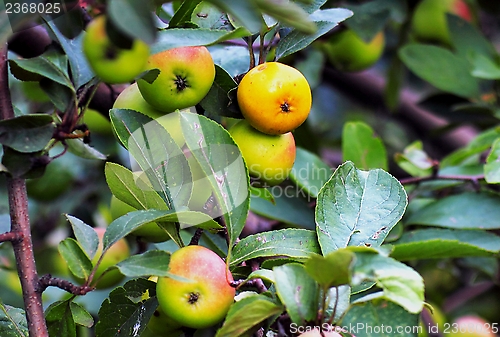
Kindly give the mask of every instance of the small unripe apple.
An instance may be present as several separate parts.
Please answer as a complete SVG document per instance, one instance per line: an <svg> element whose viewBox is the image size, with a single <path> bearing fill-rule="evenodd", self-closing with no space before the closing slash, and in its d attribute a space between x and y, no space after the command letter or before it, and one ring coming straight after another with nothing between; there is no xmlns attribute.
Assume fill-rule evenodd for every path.
<svg viewBox="0 0 500 337"><path fill-rule="evenodd" d="M159 227L157 223L152 222L141 226L132 232L133 235L140 237L149 242L155 242L153 243L163 242L169 240L170 238L166 231ZM124 202L112 195L110 205L110 210L113 221L114 220L130 212L138 210Z"/></svg>
<svg viewBox="0 0 500 337"><path fill-rule="evenodd" d="M93 132L104 135L112 135L113 133L111 123L108 118L104 116L99 112L91 108L87 108L85 112L84 111L83 121L87 126L91 132Z"/></svg>
<svg viewBox="0 0 500 337"><path fill-rule="evenodd" d="M464 0L422 0L415 9L412 20L412 32L417 40L424 42L438 43L446 45L451 45L451 41L446 14L454 14L462 18L467 21L472 21L472 17L471 12L467 4Z"/></svg>
<svg viewBox="0 0 500 337"><path fill-rule="evenodd" d="M92 20L87 27L86 32L83 38L82 46L83 52L90 66L96 75L104 82L111 84L131 82L137 76L144 71L147 59L149 55L149 46L141 40L134 40L130 49L123 49L113 44L106 32L106 18L103 14Z"/></svg>
<svg viewBox="0 0 500 337"><path fill-rule="evenodd" d="M125 277L117 268L113 269L103 274L106 270L124 260L130 256L130 249L126 239L120 239L108 249L104 256L95 273L92 284L97 282L96 287L98 289L102 289L111 287L116 285ZM106 229L104 228L94 228L95 231L99 238L99 244L98 249L92 261L93 265L96 264L103 250L103 239Z"/></svg>
<svg viewBox="0 0 500 337"><path fill-rule="evenodd" d="M150 104L156 108L167 113L180 109L188 108L197 104L207 95L213 83L215 76L215 68L213 60L207 48L203 46L195 46L191 47L181 47L167 50L151 55L147 62L147 69L157 69L161 72L151 84L143 79L139 79L137 83L140 91L145 100Z"/></svg>
<svg viewBox="0 0 500 337"><path fill-rule="evenodd" d="M44 174L40 178L32 179L28 179L26 183L28 196L40 202L49 202L54 200L61 196L70 189L75 177L72 171L59 160L54 160L46 166Z"/></svg>
<svg viewBox="0 0 500 337"><path fill-rule="evenodd" d="M168 272L187 280L185 282L169 277L159 277L157 285L157 296L160 306L164 313L183 326L198 329L208 328L222 322L234 300L235 289L229 285L234 280L231 274L226 268L226 264L217 254L205 247L192 245L181 248L171 255Z"/></svg>
<svg viewBox="0 0 500 337"><path fill-rule="evenodd" d="M367 42L360 37L352 30L348 29L344 29L333 34L327 41L320 44L328 59L337 69L351 72L364 70L372 66L379 60L383 53L385 45L385 37L382 31L376 34L371 41Z"/></svg>
<svg viewBox="0 0 500 337"><path fill-rule="evenodd" d="M289 175L292 169L296 155L296 149L295 142L292 132L278 135L271 135L265 134L255 129L245 120L241 120L230 128L229 132L238 146L245 161L251 175L257 178L262 182L269 185L277 185L286 179Z"/></svg>

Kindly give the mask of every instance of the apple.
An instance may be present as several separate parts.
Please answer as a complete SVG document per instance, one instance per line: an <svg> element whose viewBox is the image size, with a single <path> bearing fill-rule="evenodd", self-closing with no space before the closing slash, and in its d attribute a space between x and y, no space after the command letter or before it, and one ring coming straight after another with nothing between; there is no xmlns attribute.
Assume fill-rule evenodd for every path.
<svg viewBox="0 0 500 337"><path fill-rule="evenodd" d="M209 91L213 83L215 76L215 68L213 60L207 48L203 46L195 46L191 47L182 47L166 50L152 55L148 58L147 65L147 69L158 69L160 72L156 79L150 83L143 79L139 79L137 83L140 91L145 100L150 104L156 108L167 113L180 109L188 108L197 104L204 98Z"/></svg>
<svg viewBox="0 0 500 337"><path fill-rule="evenodd" d="M46 167L43 176L35 179L28 179L26 183L28 196L40 202L49 202L58 198L70 189L75 177L72 171L59 160L52 160Z"/></svg>
<svg viewBox="0 0 500 337"><path fill-rule="evenodd" d="M166 113L155 108L148 103L143 97L138 87L137 83L133 83L122 91L114 102L113 108L120 109L129 109L134 110L154 119L166 129L172 137L177 145L182 148L185 142L180 123L180 116L179 112Z"/></svg>
<svg viewBox="0 0 500 337"><path fill-rule="evenodd" d="M331 64L339 70L352 72L364 70L372 66L379 60L383 53L385 45L385 37L383 31L377 33L371 41L367 42L357 35L353 30L346 28L335 33L325 42L318 44L324 52Z"/></svg>
<svg viewBox="0 0 500 337"><path fill-rule="evenodd" d="M140 237L149 242L155 242L153 243L163 242L169 240L170 236L166 232L166 231L159 227L155 222L151 222L143 225L137 229L133 231L133 235ZM113 221L114 220L130 212L138 210L133 207L122 201L113 195L112 194L110 205L110 210Z"/></svg>
<svg viewBox="0 0 500 337"><path fill-rule="evenodd" d="M496 337L496 334L492 330L492 324L488 322L484 319L478 316L470 315L467 315L456 318L449 326L449 331L448 335L451 337Z"/></svg>
<svg viewBox="0 0 500 337"><path fill-rule="evenodd" d="M89 108L87 108L84 113L83 117L83 121L87 126L91 132L93 132L104 135L112 135L113 133L111 123L109 119L96 110Z"/></svg>
<svg viewBox="0 0 500 337"><path fill-rule="evenodd" d="M295 142L292 132L278 135L271 135L265 134L255 129L245 120L241 120L230 128L229 132L238 146L245 161L251 175L257 178L263 183L269 185L277 185L286 179L289 175L292 169L295 160L296 152Z"/></svg>
<svg viewBox="0 0 500 337"><path fill-rule="evenodd" d="M171 255L169 266L169 273L176 276L186 279L186 281L170 277L159 277L157 285L157 296L160 307L164 313L183 326L196 329L208 328L217 324L223 320L234 300L235 289L229 285L233 280L232 274L226 268L226 263L215 253L206 247L190 245L179 249Z"/></svg>
<svg viewBox="0 0 500 337"><path fill-rule="evenodd" d="M454 14L459 16L465 20L471 22L472 20L472 15L467 3L463 0L422 0L416 8L412 18L412 32L416 39L423 42L437 43L447 45L451 45L451 40L446 17L446 14Z"/></svg>
<svg viewBox="0 0 500 337"><path fill-rule="evenodd" d="M114 45L107 34L106 29L106 19L105 15L100 15L92 20L88 25L82 43L83 52L90 66L96 75L104 82L110 84L125 83L130 82L141 73L145 70L145 66L149 55L149 46L141 40L134 40L130 49L123 49Z"/></svg>
<svg viewBox="0 0 500 337"><path fill-rule="evenodd" d="M121 239L108 249L96 270L92 283L98 289L110 288L120 283L125 276L117 269L112 269L104 274L105 271L109 268L124 260L130 256L130 247L125 239ZM99 238L99 244L97 252L92 260L94 267L103 251L103 238L106 228L94 228L94 229Z"/></svg>
<svg viewBox="0 0 500 337"><path fill-rule="evenodd" d="M299 335L298 337L341 337L343 336L339 333L335 331L326 331L320 332L320 330L318 329L312 329L310 330L305 332Z"/></svg>

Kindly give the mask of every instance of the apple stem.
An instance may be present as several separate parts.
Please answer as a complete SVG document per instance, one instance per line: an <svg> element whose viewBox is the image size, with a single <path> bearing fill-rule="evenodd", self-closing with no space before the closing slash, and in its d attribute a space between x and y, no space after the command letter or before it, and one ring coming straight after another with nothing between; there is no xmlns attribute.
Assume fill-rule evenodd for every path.
<svg viewBox="0 0 500 337"><path fill-rule="evenodd" d="M202 228L197 228L194 234L189 243L189 245L198 245L199 241L200 240L203 233L204 232Z"/></svg>
<svg viewBox="0 0 500 337"><path fill-rule="evenodd" d="M23 298L26 311L26 317L28 325L29 336L34 337L47 337L49 336L44 316L41 294L36 291L36 287L39 279L36 270L28 209L28 200L26 188L26 183L24 179L7 176L7 185L11 225L11 230L8 236L16 236L18 240L11 240L15 256L18 273L23 293ZM14 118L15 116L9 89L8 76L8 49L7 44L0 47L0 120L5 120Z"/></svg>

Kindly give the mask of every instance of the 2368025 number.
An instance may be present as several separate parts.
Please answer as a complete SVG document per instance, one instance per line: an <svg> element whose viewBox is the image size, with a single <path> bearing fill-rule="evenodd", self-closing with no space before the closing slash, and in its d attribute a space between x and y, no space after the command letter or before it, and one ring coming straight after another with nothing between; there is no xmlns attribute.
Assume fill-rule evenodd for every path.
<svg viewBox="0 0 500 337"><path fill-rule="evenodd" d="M6 3L6 14L27 14L29 13L34 14L57 14L61 12L61 3Z"/></svg>

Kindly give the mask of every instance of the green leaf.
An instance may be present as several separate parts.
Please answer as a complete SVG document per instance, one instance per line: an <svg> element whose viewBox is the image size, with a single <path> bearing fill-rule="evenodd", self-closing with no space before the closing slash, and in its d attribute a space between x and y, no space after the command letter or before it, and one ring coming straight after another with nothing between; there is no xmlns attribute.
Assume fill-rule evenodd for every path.
<svg viewBox="0 0 500 337"><path fill-rule="evenodd" d="M69 139L65 140L68 147L68 151L83 159L106 160L107 156L103 154L94 148L84 143L82 139Z"/></svg>
<svg viewBox="0 0 500 337"><path fill-rule="evenodd" d="M22 153L28 153L40 151L46 147L52 136L55 129L55 125L51 116L43 114L34 114L32 115L26 115L0 121L0 143Z"/></svg>
<svg viewBox="0 0 500 337"><path fill-rule="evenodd" d="M238 27L241 23L246 31L250 34L259 32L264 22L262 16L257 7L254 0L249 1L247 0L237 0L233 1L215 0L211 0L209 1L215 5L223 11L228 13L232 19L233 22L238 21Z"/></svg>
<svg viewBox="0 0 500 337"><path fill-rule="evenodd" d="M289 177L300 189L305 191L312 197L317 198L319 191L332 175L332 170L319 156L299 147L296 151L296 157L294 165Z"/></svg>
<svg viewBox="0 0 500 337"><path fill-rule="evenodd" d="M253 0L257 8L264 13L269 15L279 21L286 26L292 27L296 30L305 34L312 34L316 32L317 28L314 22L311 22L307 12L297 4L291 1L280 1L258 0Z"/></svg>
<svg viewBox="0 0 500 337"><path fill-rule="evenodd" d="M161 227L163 222L179 222L182 228L194 226L207 229L220 229L220 226L209 216L203 213L180 210L179 211L171 210L159 211L161 210L140 210L127 213L111 222L107 228L103 238L104 248L104 252L116 242L144 224L152 222L157 222Z"/></svg>
<svg viewBox="0 0 500 337"><path fill-rule="evenodd" d="M493 59L484 55L473 52L469 54L469 58L471 62L472 66L472 70L471 75L477 78L489 80L496 80L500 79L500 67Z"/></svg>
<svg viewBox="0 0 500 337"><path fill-rule="evenodd" d="M225 337L242 336L253 327L266 319L272 316L279 314L283 311L283 308L272 301L267 297L259 294L243 298L243 299L235 303L231 306L222 326L217 332L216 337Z"/></svg>
<svg viewBox="0 0 500 337"><path fill-rule="evenodd" d="M8 305L4 305L0 300L0 335L4 337L28 337L28 325L26 319L26 315L23 309L17 308Z"/></svg>
<svg viewBox="0 0 500 337"><path fill-rule="evenodd" d="M317 255L312 255L304 262L305 269L309 275L325 289L342 285L350 284L351 279L352 267L355 256L353 252L345 249L340 249L330 253L325 256Z"/></svg>
<svg viewBox="0 0 500 337"><path fill-rule="evenodd" d="M55 25L53 21L46 21L47 25L52 33L54 34L65 53L68 57L71 71L71 76L76 88L79 88L90 81L94 76L92 71L82 50L82 42L85 32L73 39L69 39L64 36Z"/></svg>
<svg viewBox="0 0 500 337"><path fill-rule="evenodd" d="M254 279L259 279L265 280L272 283L276 283L276 278L274 277L274 273L272 270L264 269L257 269L250 274L245 281L248 281Z"/></svg>
<svg viewBox="0 0 500 337"><path fill-rule="evenodd" d="M463 58L467 58L471 51L475 53L483 55L492 59L497 58L497 52L492 44L479 29L469 22L456 15L446 14L446 19L449 28L452 44L456 53Z"/></svg>
<svg viewBox="0 0 500 337"><path fill-rule="evenodd" d="M251 186L249 190L251 194L251 197L257 197L270 202L274 205L275 205L275 202L274 197L268 189L261 187L263 188Z"/></svg>
<svg viewBox="0 0 500 337"><path fill-rule="evenodd" d="M186 206L190 197L192 189L192 181L190 169L186 158L172 137L163 126L156 121L147 116L132 110L120 109L111 109L110 114L112 124L121 143L128 149L130 154L137 162L139 166L146 174L153 187L164 200L168 208L174 210L176 206Z"/></svg>
<svg viewBox="0 0 500 337"><path fill-rule="evenodd" d="M281 230L275 230L247 236L237 243L234 247L230 262L231 265L234 266L248 260L260 257L268 257L285 256L298 259L304 259L308 257L313 253L319 254L320 251L315 232L309 230L299 229L283 229Z"/></svg>
<svg viewBox="0 0 500 337"><path fill-rule="evenodd" d="M312 34L307 34L295 29L279 41L276 48L276 55L277 59L285 57L305 48L321 36L325 34L335 27L341 22L352 16L353 14L350 10L339 8L319 10L311 14L308 18L317 26L317 30Z"/></svg>
<svg viewBox="0 0 500 337"><path fill-rule="evenodd" d="M295 187L291 186L287 188L278 188L274 187L268 189L273 196L274 203L255 196L251 197L251 211L257 214L265 217L283 222L290 225L312 230L315 229L314 216L314 212L309 206L306 199L301 197L307 197L303 191Z"/></svg>
<svg viewBox="0 0 500 337"><path fill-rule="evenodd" d="M229 240L229 247L233 246L244 227L249 207L249 182L248 173L240 152L234 141L227 131L219 124L203 116L190 113L181 113L181 123L187 146L202 169L206 179L210 182L218 206L211 216L223 216L226 224Z"/></svg>
<svg viewBox="0 0 500 337"><path fill-rule="evenodd" d="M122 166L115 163L107 162L105 166L105 171L106 181L112 193L120 200L130 205L138 210L146 210L150 209L167 210L168 208L164 201L153 188L146 183L140 180L133 172Z"/></svg>
<svg viewBox="0 0 500 337"><path fill-rule="evenodd" d="M486 160L486 164L484 165L485 179L489 184L495 184L500 183L500 138L497 138L493 144L489 154Z"/></svg>
<svg viewBox="0 0 500 337"><path fill-rule="evenodd" d="M156 296L156 283L144 279L138 278L128 282L122 287L118 287L112 291L102 304L98 314L99 320L95 326L96 337L110 337L108 336L121 337L140 336L146 327L147 323L154 313L158 306L158 302ZM145 294L149 294L149 298L145 300L141 300Z"/></svg>
<svg viewBox="0 0 500 337"><path fill-rule="evenodd" d="M197 5L191 14L190 23L194 24L200 28L213 29L223 29L229 31L235 29L231 24L227 14L222 11L208 2L207 1L203 1Z"/></svg>
<svg viewBox="0 0 500 337"><path fill-rule="evenodd" d="M139 255L134 255L123 261L117 264L117 266L121 273L129 277L133 277L148 276L152 275L157 276L168 276L168 267L170 260L170 253L159 250L151 250Z"/></svg>
<svg viewBox="0 0 500 337"><path fill-rule="evenodd" d="M344 125L342 136L342 145L343 161L352 161L356 167L366 170L378 168L385 170L387 170L388 165L387 160L387 153L382 141L379 137L374 136L374 132L372 128L363 122L349 122Z"/></svg>
<svg viewBox="0 0 500 337"><path fill-rule="evenodd" d="M121 0L110 0L107 4L107 12L108 16L116 27L122 32L133 38L142 40L147 43L152 43L156 40L157 31L155 25L155 20L151 12L152 8L152 3L149 1Z"/></svg>
<svg viewBox="0 0 500 337"><path fill-rule="evenodd" d="M480 93L478 81L470 74L469 65L466 59L453 54L448 50L444 48L431 45L417 44L410 44L403 47L399 50L399 56L403 62L411 71L424 80L441 90L452 93L465 98L475 98L479 97Z"/></svg>
<svg viewBox="0 0 500 337"><path fill-rule="evenodd" d="M352 306L343 318L339 325L347 328L347 332L359 337L417 337L416 329L418 327L419 315L410 313L400 306L384 300L377 299L372 301L360 303Z"/></svg>
<svg viewBox="0 0 500 337"><path fill-rule="evenodd" d="M372 40L379 32L383 30L391 15L391 9L394 5L394 3L389 3L384 0L376 0L357 5L348 6L348 9L352 10L354 14L350 19L346 21L346 26L353 30L359 36L365 41L368 42Z"/></svg>
<svg viewBox="0 0 500 337"><path fill-rule="evenodd" d="M382 297L395 303L401 306L409 312L416 314L422 310L424 298L424 285L422 277L416 271L410 267L389 257L386 257L376 253L370 253L356 252L356 257L354 265L354 272L352 277L353 285L358 285L366 281L371 281L375 282L377 286L383 290Z"/></svg>
<svg viewBox="0 0 500 337"><path fill-rule="evenodd" d="M395 160L398 165L404 170L411 175L419 177L426 176L430 175L432 172L432 168L434 164L433 160L428 155L423 149L423 145L421 141L416 141L405 147L403 153L397 153L395 156Z"/></svg>
<svg viewBox="0 0 500 337"><path fill-rule="evenodd" d="M305 270L304 265L292 263L272 268L276 279L275 285L278 297L285 306L291 320L298 325L305 325L306 322L313 321L317 318L318 312L319 286L309 274Z"/></svg>
<svg viewBox="0 0 500 337"><path fill-rule="evenodd" d="M43 54L37 57L26 59L16 59L10 61L17 64L21 68L30 72L37 73L71 89L74 93L75 90L67 72L68 66L68 59L66 55L60 54L55 49L50 49Z"/></svg>
<svg viewBox="0 0 500 337"><path fill-rule="evenodd" d="M200 0L186 0L188 1L183 1L181 5L177 10L174 15L169 22L169 28L181 28L191 21L192 14L195 9L202 1Z"/></svg>
<svg viewBox="0 0 500 337"><path fill-rule="evenodd" d="M162 51L178 47L189 46L203 46L215 44L228 40L244 37L250 35L243 27L232 31L222 30L214 30L199 28L195 29L189 28L174 28L164 30L159 33L155 43L151 45L151 55Z"/></svg>
<svg viewBox="0 0 500 337"><path fill-rule="evenodd" d="M213 85L207 95L203 99L200 104L205 111L205 114L213 119L217 119L221 116L232 117L237 117L240 113L239 111L235 111L229 105L237 103L232 101L228 93L238 87L233 79L224 69L219 66L215 66L216 73Z"/></svg>
<svg viewBox="0 0 500 337"><path fill-rule="evenodd" d="M67 238L59 243L58 248L59 252L64 259L67 263L70 270L72 274L79 278L86 280L90 274L93 267L92 263L86 253L82 249L76 240L72 238Z"/></svg>
<svg viewBox="0 0 500 337"><path fill-rule="evenodd" d="M479 230L461 230L439 229L422 229L404 233L401 238L393 243L392 257L399 260L411 260L452 258L474 256L491 256L500 253L500 237L492 233Z"/></svg>
<svg viewBox="0 0 500 337"><path fill-rule="evenodd" d="M74 322L78 325L84 326L85 327L90 328L92 327L94 323L94 319L92 316L84 307L77 303L71 302L70 307L71 305L71 311L73 318Z"/></svg>
<svg viewBox="0 0 500 337"><path fill-rule="evenodd" d="M42 78L39 83L40 87L43 91L49 98L55 108L61 111L66 111L70 105L74 105L75 93L68 87L47 78Z"/></svg>
<svg viewBox="0 0 500 337"><path fill-rule="evenodd" d="M71 300L67 300L65 301L58 301L52 304L47 308L46 313L46 318L48 330L51 337L76 337L76 326L73 317L71 309Z"/></svg>
<svg viewBox="0 0 500 337"><path fill-rule="evenodd" d="M497 220L500 216L500 209L498 206L500 202L500 196L494 193L486 192L468 192L449 196L440 199L430 204L409 216L405 221L406 224L414 224L462 229L499 229L500 225Z"/></svg>
<svg viewBox="0 0 500 337"><path fill-rule="evenodd" d="M99 238L93 228L85 223L81 220L71 215L65 214L66 218L67 218L71 225L77 241L82 249L87 255L91 259L93 258L98 249L99 243Z"/></svg>
<svg viewBox="0 0 500 337"><path fill-rule="evenodd" d="M388 173L379 169L367 171L363 171L356 169L352 162L346 162L337 168L330 180L324 185L318 196L316 211L317 234L322 251L324 255L337 249L348 246L368 246L375 247L380 246L389 232L401 218L407 206L407 195L400 182Z"/></svg>

